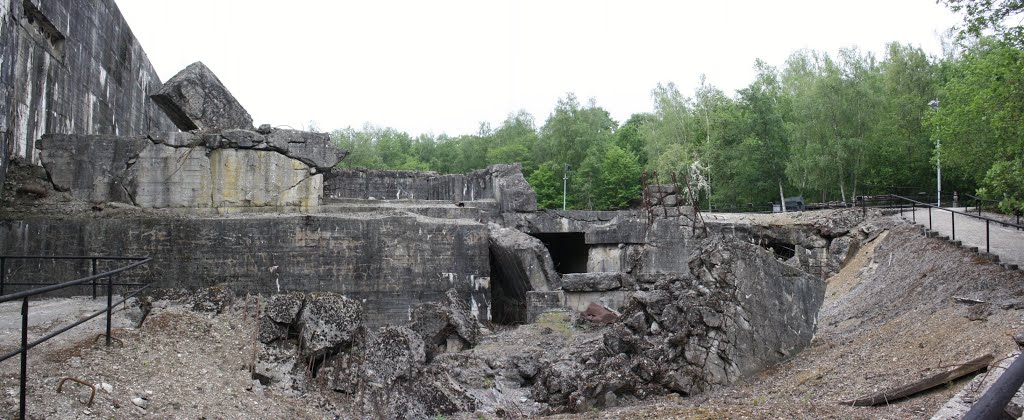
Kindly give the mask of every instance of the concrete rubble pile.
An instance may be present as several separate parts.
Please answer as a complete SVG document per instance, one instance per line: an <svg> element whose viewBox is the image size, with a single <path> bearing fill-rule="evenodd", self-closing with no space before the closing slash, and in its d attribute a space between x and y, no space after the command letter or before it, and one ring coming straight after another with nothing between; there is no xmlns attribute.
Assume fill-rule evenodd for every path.
<svg viewBox="0 0 1024 420"><path fill-rule="evenodd" d="M362 323L363 309L358 302L334 293L291 293L271 296L260 319L259 340L262 344L256 360L253 377L263 384L290 392L321 390L351 396L367 417L402 418L422 418L431 415L475 410L474 402L458 384L447 379L446 371L428 363L447 353L460 351L477 344L480 326L453 289L444 303L421 303L414 312L411 327L386 325L373 330Z"/></svg>

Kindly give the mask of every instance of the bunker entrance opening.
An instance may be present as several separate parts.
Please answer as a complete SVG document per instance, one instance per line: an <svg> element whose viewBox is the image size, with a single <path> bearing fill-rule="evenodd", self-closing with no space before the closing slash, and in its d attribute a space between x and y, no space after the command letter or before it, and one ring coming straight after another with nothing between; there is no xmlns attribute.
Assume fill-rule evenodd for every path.
<svg viewBox="0 0 1024 420"><path fill-rule="evenodd" d="M524 273L518 272L513 264L502 264L502 258L493 251L489 255L491 276L491 285L490 289L491 297L491 323L506 325L514 325L526 323L527 319L527 311L526 292L533 289Z"/></svg>
<svg viewBox="0 0 1024 420"><path fill-rule="evenodd" d="M585 235L581 232L572 232L568 233L542 233L534 234L535 237L541 240L549 252L553 261L555 270L560 274L581 273L587 272L588 254L588 248L585 242Z"/></svg>

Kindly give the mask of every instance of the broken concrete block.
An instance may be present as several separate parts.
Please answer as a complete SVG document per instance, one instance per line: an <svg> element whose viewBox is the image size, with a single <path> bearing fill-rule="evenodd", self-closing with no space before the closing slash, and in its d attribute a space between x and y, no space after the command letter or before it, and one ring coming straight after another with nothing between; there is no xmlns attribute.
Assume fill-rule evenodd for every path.
<svg viewBox="0 0 1024 420"><path fill-rule="evenodd" d="M412 321L410 328L418 333L425 341L427 360L431 360L438 354L445 352L459 351L452 348L453 341L458 341L458 348L467 348L476 345L479 339L479 327L468 306L459 296L455 289L449 289L446 294L446 302L438 303L423 303L414 305L411 310L411 317Z"/></svg>
<svg viewBox="0 0 1024 420"><path fill-rule="evenodd" d="M323 171L331 169L347 156L348 151L339 149L331 140L329 134L282 129L273 129L266 137L267 147L276 150L292 158Z"/></svg>
<svg viewBox="0 0 1024 420"><path fill-rule="evenodd" d="M55 189L59 191L70 191L74 198L94 202L104 202L113 201L134 204L134 199L126 184L130 166L137 160L141 152L153 144L145 137L120 137L103 135L83 136L56 134L47 134L37 141L36 147L40 152L40 159L50 178Z"/></svg>
<svg viewBox="0 0 1024 420"><path fill-rule="evenodd" d="M596 272L594 273L572 273L562 275L562 289L566 291L582 292L595 291L605 291L621 288L624 278L627 274L619 272Z"/></svg>
<svg viewBox="0 0 1024 420"><path fill-rule="evenodd" d="M211 70L201 62L195 62L171 78L150 96L181 131L229 129L234 128L251 129L253 124L251 116L233 96Z"/></svg>

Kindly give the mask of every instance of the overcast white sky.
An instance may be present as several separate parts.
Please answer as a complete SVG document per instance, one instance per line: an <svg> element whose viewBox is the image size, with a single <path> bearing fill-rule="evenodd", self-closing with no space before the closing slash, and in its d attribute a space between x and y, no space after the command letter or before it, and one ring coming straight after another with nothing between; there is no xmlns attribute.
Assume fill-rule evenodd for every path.
<svg viewBox="0 0 1024 420"><path fill-rule="evenodd" d="M898 41L920 46L932 55L941 55L939 35L960 19L933 0L894 0L594 1L377 0L373 1L255 0L115 0L163 81L192 62L204 61L254 117L254 122L303 128L315 121L322 131L371 123L410 132L456 135L474 133L484 120L497 127L508 114L524 108L542 125L561 96L573 91L583 102L592 97L621 124L632 113L652 110L650 92L658 82L675 82L684 94L691 95L703 72L711 83L730 94L751 82L756 57L780 68L791 53L803 47L835 53L839 48L854 46L879 53L887 41Z"/></svg>

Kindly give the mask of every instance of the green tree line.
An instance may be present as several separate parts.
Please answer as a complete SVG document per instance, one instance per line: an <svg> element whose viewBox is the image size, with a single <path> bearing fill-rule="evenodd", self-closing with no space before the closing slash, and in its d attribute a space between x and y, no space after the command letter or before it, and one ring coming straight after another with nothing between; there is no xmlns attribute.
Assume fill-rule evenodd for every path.
<svg viewBox="0 0 1024 420"><path fill-rule="evenodd" d="M754 80L731 95L702 80L694 91L685 95L673 83L659 84L651 91L653 112L635 114L620 124L593 100L582 102L571 92L558 100L549 116L541 123L524 111L509 115L497 128L484 123L475 134L455 136L412 135L397 130L370 125L333 131L334 142L352 153L339 166L423 170L460 174L496 163L520 162L542 208L561 208L564 168L570 166L567 203L573 209L621 209L639 203L642 173L657 171L667 181L666 173L684 173L696 162L710 181L710 196L702 198L702 205L761 207L784 196L803 195L807 201L851 201L858 195L896 192L934 201L936 157L942 160L943 191L976 194L999 201L1006 212L1024 209L1024 51L1014 37L1019 31L1002 31L990 36L968 33L942 57L931 57L917 47L891 42L880 56L849 47L834 55L805 49L794 53L779 68L757 59ZM937 99L937 110L928 104Z"/></svg>

